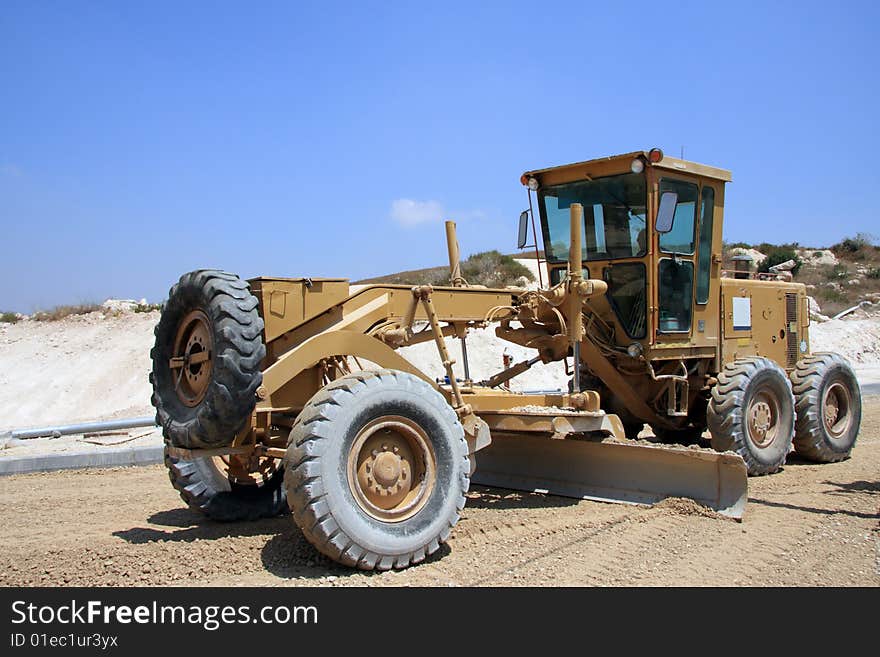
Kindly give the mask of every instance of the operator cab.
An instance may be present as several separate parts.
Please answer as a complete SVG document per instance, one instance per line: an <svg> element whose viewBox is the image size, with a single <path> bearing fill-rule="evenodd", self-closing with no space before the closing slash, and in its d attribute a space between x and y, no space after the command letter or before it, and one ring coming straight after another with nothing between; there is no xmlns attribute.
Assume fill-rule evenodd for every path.
<svg viewBox="0 0 880 657"><path fill-rule="evenodd" d="M609 314L618 328L615 341L621 345L639 342L643 348L659 342L692 345L716 344L718 329L717 294L709 279L720 276L721 226L724 184L732 179L729 171L664 156L658 148L524 173L521 180L528 190L530 209L536 205L551 286L566 278L570 235L569 215L571 203L581 203L584 216L582 257L584 278L603 279L608 285ZM521 215L520 248L524 247L524 225L530 213Z"/></svg>

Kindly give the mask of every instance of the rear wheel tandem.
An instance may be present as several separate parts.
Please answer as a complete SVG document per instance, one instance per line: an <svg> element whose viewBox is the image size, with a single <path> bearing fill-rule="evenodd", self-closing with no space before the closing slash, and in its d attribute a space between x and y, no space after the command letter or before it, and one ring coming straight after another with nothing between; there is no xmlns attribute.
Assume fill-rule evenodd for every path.
<svg viewBox="0 0 880 657"><path fill-rule="evenodd" d="M861 420L861 398L859 385L851 366L841 355L832 353L818 353L807 357L798 362L791 376L796 402L797 418L794 445L798 454L810 460L820 462L834 462L848 458L856 440Z"/></svg>
<svg viewBox="0 0 880 657"><path fill-rule="evenodd" d="M416 376L392 370L358 372L335 380L316 394L304 407L290 433L285 480L288 501L296 522L307 539L321 552L339 563L367 570L399 568L418 562L438 550L459 518L469 486L469 456L463 430L454 410L437 390Z"/></svg>
<svg viewBox="0 0 880 657"><path fill-rule="evenodd" d="M155 332L150 379L153 389L152 402L167 445L189 449L229 446L249 420L256 403L255 391L262 381L261 362L266 354L262 336L263 322L257 309L258 300L251 294L247 283L234 274L215 270L201 270L184 274L171 289ZM171 455L166 447L165 462L172 485L190 507L218 520L233 521L276 516L288 510L282 490L283 470L280 458L238 456L181 458Z"/></svg>
<svg viewBox="0 0 880 657"><path fill-rule="evenodd" d="M756 357L739 359L725 366L712 390L707 415L712 447L718 451L736 451L746 463L749 475L761 475L776 472L784 464L792 443L795 427L794 395L785 371L774 362L765 358Z"/></svg>

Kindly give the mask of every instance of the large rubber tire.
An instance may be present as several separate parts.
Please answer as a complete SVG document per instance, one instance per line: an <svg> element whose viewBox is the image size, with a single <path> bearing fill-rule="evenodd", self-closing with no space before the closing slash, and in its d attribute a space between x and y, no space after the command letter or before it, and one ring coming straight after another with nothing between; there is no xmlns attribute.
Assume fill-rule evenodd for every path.
<svg viewBox="0 0 880 657"><path fill-rule="evenodd" d="M736 360L724 367L712 389L707 414L707 421L711 436L711 445L717 451L736 451L746 463L750 476L770 474L779 470L785 462L793 440L795 425L794 398L789 380L784 370L774 362L766 358L755 357ZM750 414L761 409L771 407L770 431L765 432L766 443L762 445L757 436L748 428L751 422Z"/></svg>
<svg viewBox="0 0 880 657"><path fill-rule="evenodd" d="M184 274L171 289L155 332L155 345L151 351L152 365L150 380L153 386L152 403L156 409L156 422L162 427L165 438L175 446L185 448L228 446L248 420L256 404L255 392L262 381L261 362L266 353L262 338L263 322L258 312L258 300L250 293L247 283L233 274L215 270L200 270ZM170 364L178 337L178 330L187 317L199 311L209 327L211 347L208 379L200 400L194 405L187 405L178 392L182 370L175 373Z"/></svg>
<svg viewBox="0 0 880 657"><path fill-rule="evenodd" d="M468 450L462 427L454 411L440 393L420 378L392 369L348 375L330 383L311 399L298 417L290 433L285 482L289 504L296 522L306 537L320 552L339 563L364 570L402 568L421 561L438 550L459 518L470 483ZM360 489L351 476L351 457L358 454L358 444L376 422L399 416L421 429L433 450L434 474L432 488L422 496L414 514L389 521L375 517L356 497Z"/></svg>
<svg viewBox="0 0 880 657"><path fill-rule="evenodd" d="M186 460L170 456L166 448L164 459L172 485L179 493L183 501L191 508L217 521L230 522L274 517L288 512L287 501L283 491L283 466L273 473L267 482L260 486L231 483L225 473L219 469L214 459L209 457Z"/></svg>
<svg viewBox="0 0 880 657"><path fill-rule="evenodd" d="M861 392L856 376L847 360L837 353L817 353L800 360L791 376L796 402L797 421L794 442L795 449L798 454L810 460L824 463L841 461L849 457L856 441L861 422ZM829 427L826 405L830 400L836 409L836 416Z"/></svg>

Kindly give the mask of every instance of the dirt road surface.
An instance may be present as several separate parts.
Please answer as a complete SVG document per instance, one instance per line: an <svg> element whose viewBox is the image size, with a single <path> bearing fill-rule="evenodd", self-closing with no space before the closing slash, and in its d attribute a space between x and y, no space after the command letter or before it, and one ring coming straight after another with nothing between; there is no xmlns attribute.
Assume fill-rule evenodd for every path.
<svg viewBox="0 0 880 657"><path fill-rule="evenodd" d="M749 505L744 523L721 518L685 500L669 500L652 508L623 506L482 488L470 491L467 507L447 546L424 564L403 571L371 574L341 568L315 553L288 516L254 523L221 524L208 521L185 507L170 486L162 466L36 474L0 478L0 585L211 585L438 586L524 585L539 586L623 585L796 585L880 586L880 395L866 398L861 435L850 461L819 466L792 457L780 474L750 479Z"/></svg>

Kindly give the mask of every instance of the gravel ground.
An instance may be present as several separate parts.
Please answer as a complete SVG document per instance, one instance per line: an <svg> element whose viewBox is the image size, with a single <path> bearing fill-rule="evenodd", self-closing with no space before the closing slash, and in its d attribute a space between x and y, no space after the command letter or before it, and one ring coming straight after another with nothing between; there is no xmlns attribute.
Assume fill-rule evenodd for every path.
<svg viewBox="0 0 880 657"><path fill-rule="evenodd" d="M880 482L880 396L867 397L862 432L853 458L843 463L819 466L793 458L780 474L750 480L750 503L744 524L717 518L689 501L671 500L651 508L636 508L475 487L448 545L425 564L397 573L363 574L338 567L314 552L289 517L232 525L212 523L185 507L171 487L162 466L20 475L0 478L0 585L358 585L661 585L812 584L877 586L880 582ZM0 429L152 414L147 378L152 332L158 313L106 316L96 313L52 323L28 322L0 326ZM855 361L866 395L880 393L880 319L868 318L814 325L813 349L838 349ZM533 352L498 340L489 329L470 336L471 371L476 379L498 371L505 346L517 362ZM0 457L103 448L72 437L0 445ZM565 383L560 364L551 364L514 380L519 389L560 387ZM433 344L407 348L403 354L435 376L441 373ZM135 431L101 440L113 442L137 435L132 444L159 442L158 434ZM450 349L457 355L457 341L449 340Z"/></svg>
<svg viewBox="0 0 880 657"><path fill-rule="evenodd" d="M225 585L366 586L767 585L880 586L880 481L880 397L866 397L862 430L851 460L819 466L792 457L781 473L749 480L750 498L744 523L723 519L687 500L669 500L653 507L632 507L483 488L472 489L462 518L442 551L421 565L397 572L367 574L336 566L313 550L289 517L245 523L221 524L209 521L184 506L171 487L162 466L22 475L0 478L0 585Z"/></svg>

